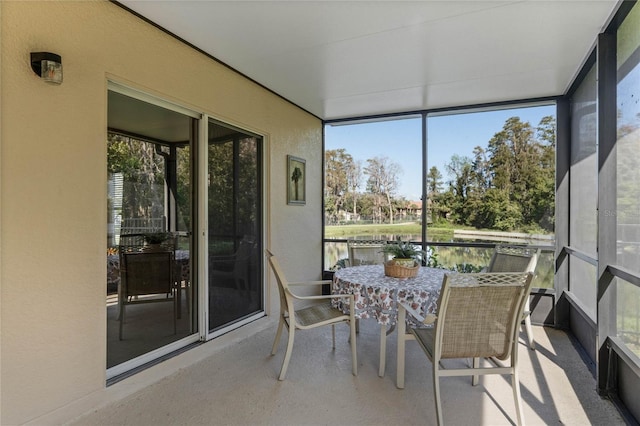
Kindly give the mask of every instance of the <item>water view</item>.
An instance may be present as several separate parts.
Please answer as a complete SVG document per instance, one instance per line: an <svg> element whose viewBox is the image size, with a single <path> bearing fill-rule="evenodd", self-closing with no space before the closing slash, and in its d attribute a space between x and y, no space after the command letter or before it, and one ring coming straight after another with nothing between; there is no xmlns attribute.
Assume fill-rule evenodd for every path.
<svg viewBox="0 0 640 426"><path fill-rule="evenodd" d="M531 245L542 248L542 250L537 266L533 284L537 288L553 288L553 280L554 246L553 235L496 232L459 229L427 228L427 239L431 244L427 244L427 251L430 265L460 272L477 272L488 265L494 250L493 244L506 244ZM342 261L348 259L347 240L362 240L393 241L398 238L421 245L420 224L416 222L407 222L393 225L383 225L379 224L331 226L325 227L325 270L332 270L339 266ZM462 245L470 243L485 243L480 247ZM461 246L441 245L437 243L460 243Z"/></svg>

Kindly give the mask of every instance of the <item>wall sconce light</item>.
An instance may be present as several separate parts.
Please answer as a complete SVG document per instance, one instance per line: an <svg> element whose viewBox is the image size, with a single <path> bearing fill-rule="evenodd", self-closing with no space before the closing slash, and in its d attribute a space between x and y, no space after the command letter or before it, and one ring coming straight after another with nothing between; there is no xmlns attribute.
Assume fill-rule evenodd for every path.
<svg viewBox="0 0 640 426"><path fill-rule="evenodd" d="M63 74L62 63L60 55L47 52L31 52L31 66L34 72L40 77L47 82L55 84L61 84L63 80Z"/></svg>

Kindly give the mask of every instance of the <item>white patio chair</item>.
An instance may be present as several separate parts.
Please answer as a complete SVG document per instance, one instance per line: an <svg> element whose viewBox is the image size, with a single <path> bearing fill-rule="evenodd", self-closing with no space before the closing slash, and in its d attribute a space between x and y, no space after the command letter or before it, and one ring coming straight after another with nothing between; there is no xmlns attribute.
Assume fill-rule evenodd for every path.
<svg viewBox="0 0 640 426"><path fill-rule="evenodd" d="M276 258L269 250L265 250L268 259L277 281L280 298L280 311L278 327L271 354L275 356L283 328L287 328L289 333L287 348L278 380L284 380L292 352L296 329L304 330L327 325L332 325L333 348L335 349L335 324L346 322L350 325L350 341L352 353L352 370L354 377L357 373L356 334L354 313L355 308L353 295L328 295L298 296L291 291L290 286L320 286L331 281L288 282L285 277ZM349 314L345 314L339 309L332 307L331 300L336 298L349 299ZM313 305L307 305L299 309L295 309L294 300L315 301Z"/></svg>
<svg viewBox="0 0 640 426"><path fill-rule="evenodd" d="M497 245L489 265L486 272L530 272L535 275L535 270L541 250L524 246L504 245ZM535 342L531 322L530 298L527 294L523 316L528 343L530 349L535 351Z"/></svg>
<svg viewBox="0 0 640 426"><path fill-rule="evenodd" d="M383 264L387 259L385 254L382 250L387 242L380 240L348 240L347 243L348 253L350 266L354 266L378 264Z"/></svg>

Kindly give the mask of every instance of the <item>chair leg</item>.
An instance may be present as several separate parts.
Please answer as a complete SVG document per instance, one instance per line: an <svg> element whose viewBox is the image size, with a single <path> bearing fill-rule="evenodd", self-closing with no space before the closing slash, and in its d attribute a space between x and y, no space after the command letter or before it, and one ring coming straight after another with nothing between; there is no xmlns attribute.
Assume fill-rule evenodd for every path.
<svg viewBox="0 0 640 426"><path fill-rule="evenodd" d="M279 322L275 339L272 348L271 355L275 355L279 342L285 322L281 315Z"/></svg>
<svg viewBox="0 0 640 426"><path fill-rule="evenodd" d="M396 371L396 386L400 389L404 389L405 371L405 348L406 342L412 335L406 333L406 310L401 305L398 310L397 329L397 358L396 362L397 366ZM410 340L413 340L412 336Z"/></svg>
<svg viewBox="0 0 640 426"><path fill-rule="evenodd" d="M472 368L474 369L478 369L479 367L479 363L480 359L478 358L473 358L473 363ZM479 379L479 375L473 375L472 378L472 386L476 386L478 383Z"/></svg>
<svg viewBox="0 0 640 426"><path fill-rule="evenodd" d="M287 347L280 374L279 379L280 381L284 380L290 359L292 351L294 341L294 337L295 327L290 325L289 329L289 333Z"/></svg>
<svg viewBox="0 0 640 426"><path fill-rule="evenodd" d="M336 345L335 343L336 341L335 334L335 324L332 324L332 349L336 350L335 349Z"/></svg>
<svg viewBox="0 0 640 426"><path fill-rule="evenodd" d="M175 315L179 319L183 318L182 317L182 301L181 282L179 281L175 281L173 285L173 287L172 294L175 300L176 298L178 303L174 302L174 314L177 306L177 314Z"/></svg>
<svg viewBox="0 0 640 426"><path fill-rule="evenodd" d="M178 297L178 293L182 291L179 287L174 289L173 300L173 306L174 310L173 314L173 318L174 334L177 334L177 317L180 316L180 307L178 303L179 299Z"/></svg>
<svg viewBox="0 0 640 426"><path fill-rule="evenodd" d="M396 384L397 388L402 389L404 388L405 370L405 347L404 328L401 324L398 330L397 345L397 371Z"/></svg>
<svg viewBox="0 0 640 426"><path fill-rule="evenodd" d="M535 343L531 324L530 311L531 313L530 306L530 302L527 296L524 309L525 313L524 324L525 322L525 330L527 337L530 350L535 350Z"/></svg>
<svg viewBox="0 0 640 426"><path fill-rule="evenodd" d="M191 288L189 281L185 281L185 287L186 305L187 313L190 313L191 309L191 299L192 295ZM182 290L182 283L181 281L180 287Z"/></svg>
<svg viewBox="0 0 640 426"><path fill-rule="evenodd" d="M351 320L353 321L349 321L350 331L350 335L352 355L352 367L353 375L357 377L358 371L357 357L356 336L356 320Z"/></svg>
<svg viewBox="0 0 640 426"><path fill-rule="evenodd" d="M433 382L435 403L437 423L440 426L444 425L442 411L439 382L438 367L439 362L434 359L433 362Z"/></svg>
<svg viewBox="0 0 640 426"><path fill-rule="evenodd" d="M123 339L122 334L123 336L123 324L125 320L125 304L121 304L120 307L120 315L119 334L119 340L121 340Z"/></svg>
<svg viewBox="0 0 640 426"><path fill-rule="evenodd" d="M517 369L514 369L512 376L512 385L515 404L516 409L517 425L520 426L524 426L525 424L523 414L523 409L519 381L519 377Z"/></svg>
<svg viewBox="0 0 640 426"><path fill-rule="evenodd" d="M380 340L380 344L379 367L379 377L383 377L385 372L386 362L386 326L381 324Z"/></svg>

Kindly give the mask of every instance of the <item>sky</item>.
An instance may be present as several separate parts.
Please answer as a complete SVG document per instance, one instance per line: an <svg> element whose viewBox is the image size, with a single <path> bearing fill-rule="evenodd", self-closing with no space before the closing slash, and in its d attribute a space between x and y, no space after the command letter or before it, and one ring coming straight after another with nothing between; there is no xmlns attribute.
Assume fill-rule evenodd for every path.
<svg viewBox="0 0 640 426"><path fill-rule="evenodd" d="M334 126L327 125L325 131L325 150L344 148L357 161L361 161L363 169L366 165L366 159L374 157L387 157L392 161L400 165L402 171L399 179L401 183L398 195L402 195L409 201L420 201L421 187L421 117L371 123ZM428 169L435 165L443 176L443 181L448 182L445 166L454 154L471 157L474 146L486 148L489 140L503 128L505 122L508 118L516 116L536 127L542 117L549 115L555 116L555 105L522 108L429 117L427 124L428 152ZM361 188L362 191L367 181L364 175Z"/></svg>

